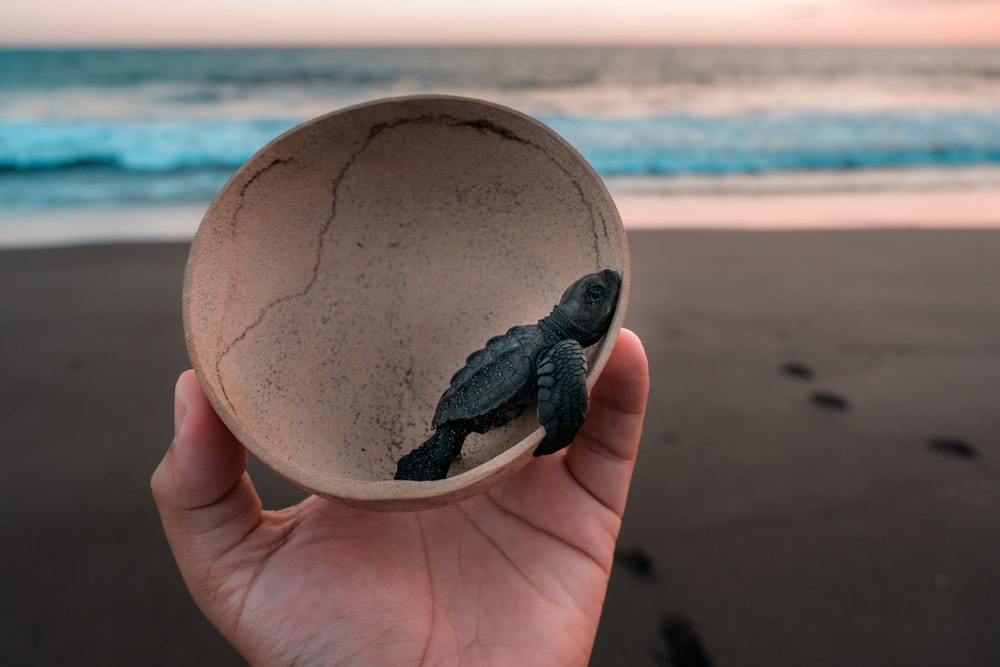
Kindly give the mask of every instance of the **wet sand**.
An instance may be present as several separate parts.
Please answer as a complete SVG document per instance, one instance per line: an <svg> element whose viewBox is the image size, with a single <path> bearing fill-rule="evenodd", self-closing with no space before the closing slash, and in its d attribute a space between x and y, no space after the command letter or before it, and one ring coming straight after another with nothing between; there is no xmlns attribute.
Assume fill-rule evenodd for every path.
<svg viewBox="0 0 1000 667"><path fill-rule="evenodd" d="M628 324L645 340L653 377L649 416L592 665L981 665L1000 660L1000 465L1000 231L669 231L631 231L634 277ZM180 243L0 251L0 426L3 547L0 664L243 664L191 602L165 545L147 482L170 439L172 389L177 374L188 366L180 321L180 284L187 248ZM269 508L295 501L302 493L255 464L250 470Z"/></svg>

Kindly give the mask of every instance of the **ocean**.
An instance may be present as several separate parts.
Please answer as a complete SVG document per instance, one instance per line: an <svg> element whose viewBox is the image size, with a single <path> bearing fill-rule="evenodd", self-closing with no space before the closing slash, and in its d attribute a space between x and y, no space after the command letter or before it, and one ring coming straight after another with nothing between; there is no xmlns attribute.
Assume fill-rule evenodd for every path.
<svg viewBox="0 0 1000 667"><path fill-rule="evenodd" d="M64 208L206 204L238 166L272 138L304 120L355 103L383 97L423 93L443 93L487 99L521 110L553 128L588 158L616 196L661 197L796 194L819 192L922 190L948 188L1000 189L1000 48L723 48L669 47L436 48L0 50L0 211L19 212Z"/></svg>

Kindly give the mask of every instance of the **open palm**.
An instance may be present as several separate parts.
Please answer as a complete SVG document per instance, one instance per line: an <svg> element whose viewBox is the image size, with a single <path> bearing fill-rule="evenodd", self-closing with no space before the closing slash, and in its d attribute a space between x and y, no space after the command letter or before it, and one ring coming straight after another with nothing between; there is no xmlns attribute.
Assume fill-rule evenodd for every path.
<svg viewBox="0 0 1000 667"><path fill-rule="evenodd" d="M178 429L174 442L153 477L152 485L168 539L189 589L205 615L253 664L586 664L593 644L639 438L648 387L648 370L640 342L625 330L592 396L591 412L582 432L568 450L538 459L487 492L457 504L424 512L382 513L357 510L313 496L285 510L265 512L246 472L246 452L216 417L192 373L183 374L178 383Z"/></svg>

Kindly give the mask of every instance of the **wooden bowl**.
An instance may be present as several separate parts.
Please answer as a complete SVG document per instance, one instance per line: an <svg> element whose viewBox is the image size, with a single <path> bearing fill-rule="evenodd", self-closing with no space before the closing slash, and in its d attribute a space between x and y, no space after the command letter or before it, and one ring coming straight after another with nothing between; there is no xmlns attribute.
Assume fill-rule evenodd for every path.
<svg viewBox="0 0 1000 667"><path fill-rule="evenodd" d="M476 494L528 463L544 432L531 408L514 422L483 435L472 434L444 481L393 481L397 460L431 435L430 421L440 396L468 355L515 324L532 324L549 313L567 287L584 274L607 267L622 273L621 295L609 334L590 350L590 387L606 363L624 318L629 292L629 257L626 237L613 201L596 173L573 148L548 128L521 113L484 101L443 96L416 96L375 101L340 110L302 124L270 142L236 172L209 207L191 247L184 283L183 310L187 349L200 381L215 410L240 441L267 465L305 490L355 506L383 510L412 510L444 505Z"/></svg>

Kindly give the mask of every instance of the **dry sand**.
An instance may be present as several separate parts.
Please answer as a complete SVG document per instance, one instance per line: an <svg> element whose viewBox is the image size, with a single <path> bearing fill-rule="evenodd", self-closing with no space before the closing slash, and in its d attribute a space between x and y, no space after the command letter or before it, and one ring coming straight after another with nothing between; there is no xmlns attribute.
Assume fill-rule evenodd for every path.
<svg viewBox="0 0 1000 667"><path fill-rule="evenodd" d="M1000 231L909 231L769 232L636 231L630 234L635 274L628 324L645 340L653 375L649 417L592 665L668 665L672 645L678 665L980 665L1000 662L1000 295ZM243 664L200 615L183 587L158 524L147 481L170 439L172 387L177 374L187 366L180 321L180 287L186 246L156 244L0 251L0 486L3 490L0 610L0 664L207 665ZM302 493L256 465L251 471L268 507L281 506Z"/></svg>

